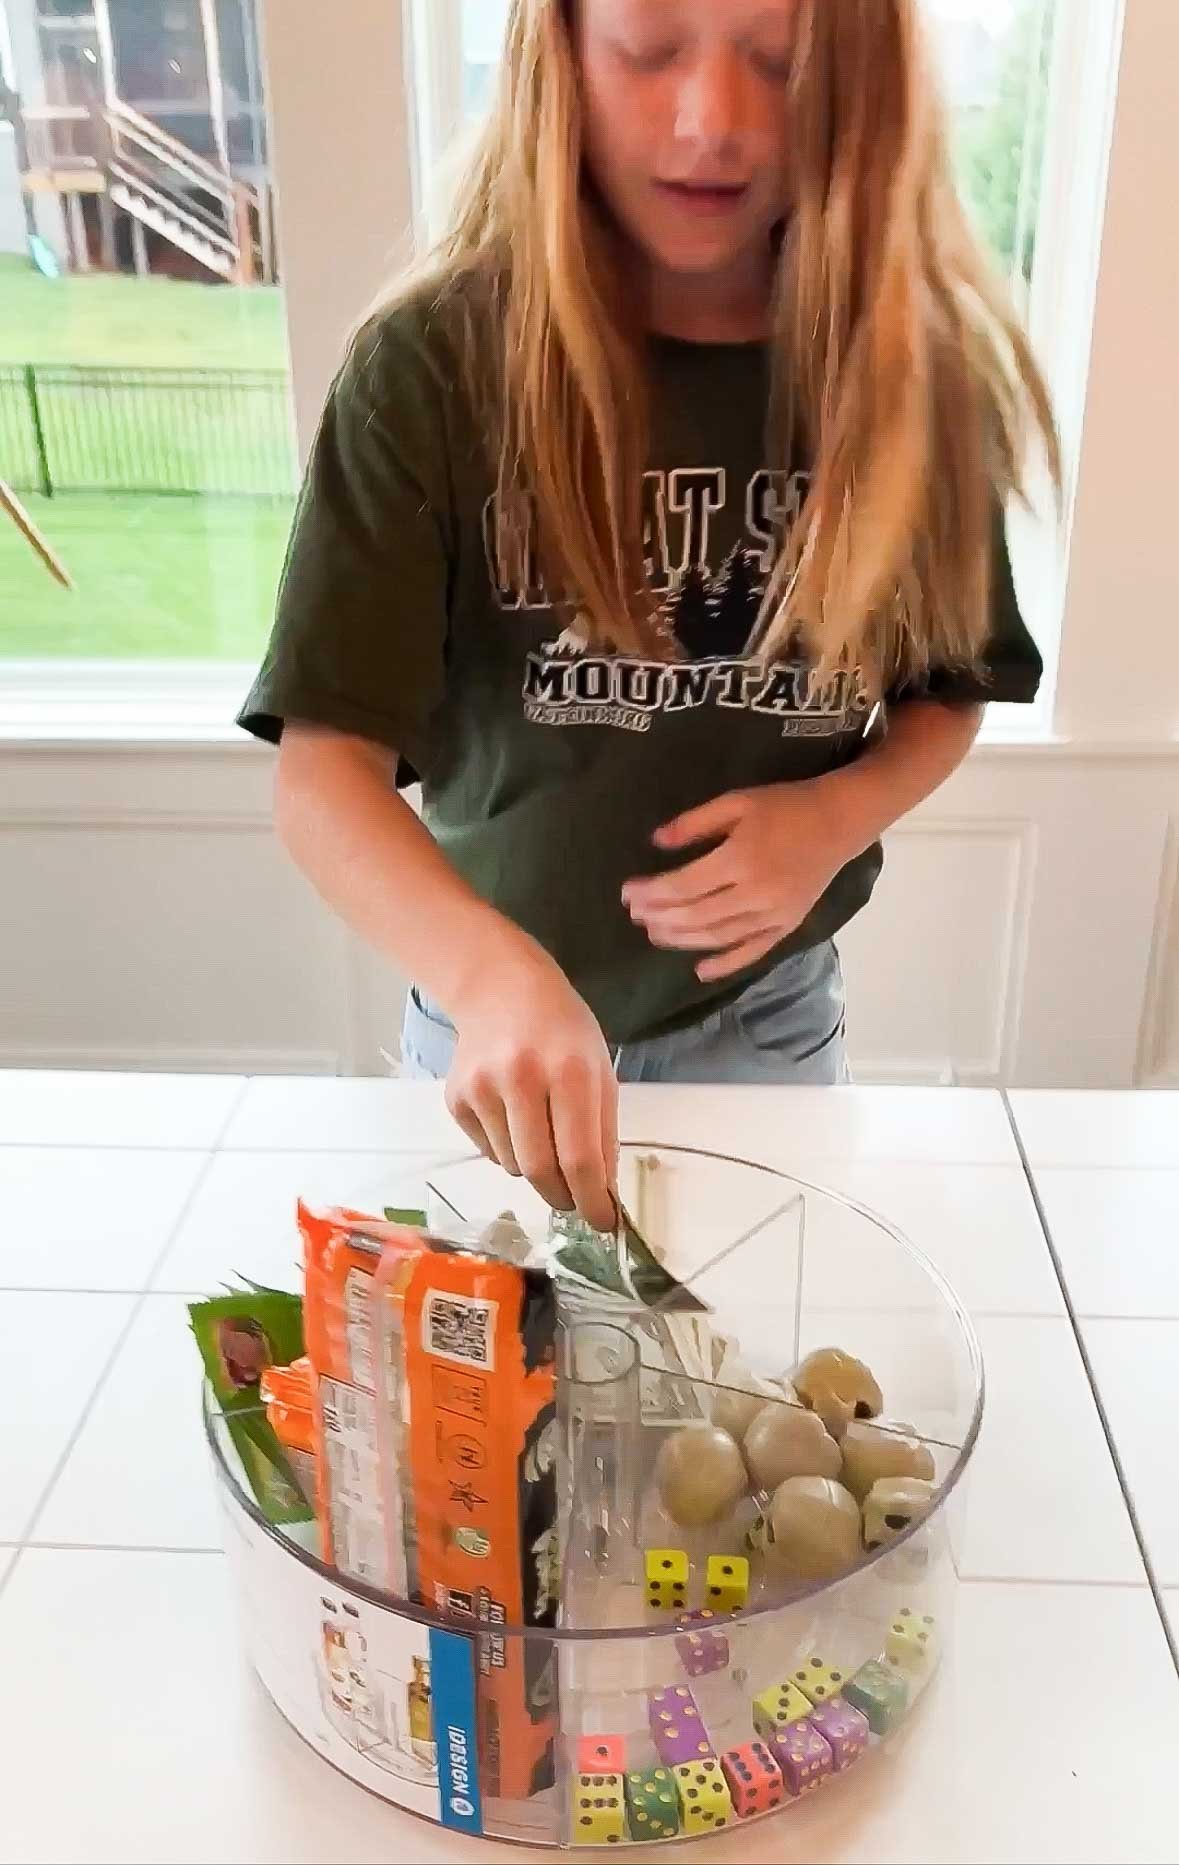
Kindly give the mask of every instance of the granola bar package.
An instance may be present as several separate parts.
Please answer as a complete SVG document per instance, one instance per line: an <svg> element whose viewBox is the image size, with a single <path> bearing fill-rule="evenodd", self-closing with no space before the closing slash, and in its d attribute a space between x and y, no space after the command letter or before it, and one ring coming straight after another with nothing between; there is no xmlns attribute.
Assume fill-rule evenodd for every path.
<svg viewBox="0 0 1179 1865"><path fill-rule="evenodd" d="M504 1635L504 1625L544 1628L556 1622L555 1295L548 1275L433 1240L411 1266L390 1255L377 1274L375 1357L383 1371L380 1422L383 1474L399 1473L387 1490L386 1525L393 1537L402 1536L416 1594L423 1604L465 1621L477 1632L479 1754L485 1793L520 1800L546 1788L553 1780L557 1681L548 1640Z"/></svg>
<svg viewBox="0 0 1179 1865"><path fill-rule="evenodd" d="M547 1274L481 1251L477 1236L442 1241L404 1223L344 1210L316 1213L300 1208L306 1267L305 1336L314 1376L319 1508L325 1558L343 1572L466 1622L478 1642L480 1763L485 1792L519 1800L541 1790L553 1781L556 1712L555 1670L547 1640L504 1636L504 1625L548 1627L556 1621L555 1292Z"/></svg>
<svg viewBox="0 0 1179 1865"><path fill-rule="evenodd" d="M373 1286L383 1255L392 1260L419 1255L425 1246L421 1235L407 1227L345 1209L316 1212L300 1203L298 1214L305 1264L304 1333L312 1377L318 1514L323 1558L347 1576L403 1594L402 1576L389 1568L381 1496L373 1351Z"/></svg>

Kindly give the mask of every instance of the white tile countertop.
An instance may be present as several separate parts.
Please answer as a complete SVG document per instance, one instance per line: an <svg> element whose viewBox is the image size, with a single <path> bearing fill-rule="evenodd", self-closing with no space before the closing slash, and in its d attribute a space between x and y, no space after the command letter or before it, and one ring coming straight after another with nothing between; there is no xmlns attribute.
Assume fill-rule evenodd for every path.
<svg viewBox="0 0 1179 1865"><path fill-rule="evenodd" d="M527 1857L497 1841L467 1841L401 1816L330 1770L280 1721L242 1657L195 1398L196 1364L185 1330L184 1299L236 1272L295 1286L294 1196L341 1202L420 1183L424 1164L466 1152L434 1088L391 1082L34 1074L0 1073L0 1387L8 1419L0 1489L0 1860L15 1864L308 1865ZM1126 1862L1179 1860L1179 1678L1158 1601L1179 1621L1179 1488L1173 1398L1179 1359L1179 1095L1086 1095L907 1089L781 1090L625 1089L624 1135L638 1140L705 1147L777 1165L878 1209L939 1264L974 1317L988 1366L989 1404L970 1488L955 1639L932 1694L898 1746L784 1817L698 1843L700 1861Z"/></svg>

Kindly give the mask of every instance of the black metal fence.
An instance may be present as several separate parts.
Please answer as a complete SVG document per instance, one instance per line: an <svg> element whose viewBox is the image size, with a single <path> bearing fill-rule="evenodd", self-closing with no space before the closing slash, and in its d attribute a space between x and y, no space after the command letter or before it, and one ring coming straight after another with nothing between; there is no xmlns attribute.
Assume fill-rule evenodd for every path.
<svg viewBox="0 0 1179 1865"><path fill-rule="evenodd" d="M215 371L156 368L131 369L64 365L0 365L0 476L17 490L51 495L61 492L159 493L289 497L296 487L296 462L286 376L280 371Z"/></svg>

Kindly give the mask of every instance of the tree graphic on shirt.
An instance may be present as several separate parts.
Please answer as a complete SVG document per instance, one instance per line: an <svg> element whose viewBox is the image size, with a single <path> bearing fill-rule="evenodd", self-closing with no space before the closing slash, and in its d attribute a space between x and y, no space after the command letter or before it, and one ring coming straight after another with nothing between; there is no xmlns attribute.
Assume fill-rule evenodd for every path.
<svg viewBox="0 0 1179 1865"><path fill-rule="evenodd" d="M715 578L697 566L684 573L668 598L664 608L674 636L685 656L692 660L741 658L746 652L760 613L763 588L757 553L739 544L731 551Z"/></svg>

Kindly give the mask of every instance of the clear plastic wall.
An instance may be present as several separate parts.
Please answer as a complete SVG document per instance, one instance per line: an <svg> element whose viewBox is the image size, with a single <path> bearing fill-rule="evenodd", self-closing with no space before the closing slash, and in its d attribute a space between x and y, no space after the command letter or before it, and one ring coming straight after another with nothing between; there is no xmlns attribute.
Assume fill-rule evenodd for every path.
<svg viewBox="0 0 1179 1865"><path fill-rule="evenodd" d="M623 1201L675 1284L625 1273L608 1293L588 1275L577 1228L553 1238L548 1210L483 1161L440 1170L422 1190L432 1232L467 1245L508 1209L520 1219L515 1249L561 1255L555 1423L537 1455L554 1463L557 1535L529 1551L550 1575L553 1626L511 1624L478 1589L442 1613L398 1599L322 1563L315 1525L280 1530L264 1520L243 1481L224 1421L207 1413L248 1647L262 1681L289 1722L327 1759L384 1799L457 1830L560 1846L629 1844L692 1836L785 1810L813 1791L839 1792L841 1776L914 1722L954 1621L954 1523L982 1411L982 1367L973 1331L946 1283L896 1231L843 1199L763 1167L662 1147L624 1149ZM841 1477L858 1489L854 1549L837 1578L807 1574L774 1534L773 1491L751 1466L731 1500L696 1526L669 1515L667 1470L679 1460L689 1493L700 1476L708 1432L758 1413L772 1466L777 1421L802 1409L786 1379L813 1350L836 1346L872 1369L883 1401L867 1435L904 1444L909 1467L927 1470L933 1503L908 1517L890 1490L870 1491L846 1436ZM470 1549L479 1550L480 1475L459 1421L437 1448L449 1482L470 1496ZM373 1457L391 1454L374 1435Z"/></svg>

